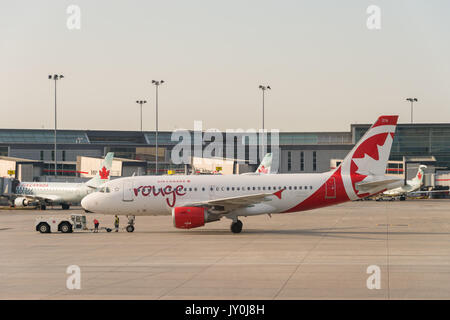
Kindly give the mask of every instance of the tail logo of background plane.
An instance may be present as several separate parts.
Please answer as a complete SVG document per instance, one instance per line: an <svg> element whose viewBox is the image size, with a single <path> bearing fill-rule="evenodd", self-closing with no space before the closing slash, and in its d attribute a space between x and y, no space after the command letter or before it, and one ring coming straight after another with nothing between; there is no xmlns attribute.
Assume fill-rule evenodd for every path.
<svg viewBox="0 0 450 320"><path fill-rule="evenodd" d="M268 173L268 169L263 166L265 165L261 165L261 169L260 167L258 171L260 173Z"/></svg>
<svg viewBox="0 0 450 320"><path fill-rule="evenodd" d="M110 171L109 169L108 171L104 165L101 170L99 172L100 177L102 180L107 179L108 179L110 172Z"/></svg>

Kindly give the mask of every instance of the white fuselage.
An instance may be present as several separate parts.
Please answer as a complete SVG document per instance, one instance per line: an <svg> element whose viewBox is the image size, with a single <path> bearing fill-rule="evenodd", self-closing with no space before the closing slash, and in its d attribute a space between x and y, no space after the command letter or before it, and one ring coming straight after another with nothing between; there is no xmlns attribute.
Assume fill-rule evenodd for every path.
<svg viewBox="0 0 450 320"><path fill-rule="evenodd" d="M404 194L412 192L419 190L421 186L421 182L419 182L407 181L407 184L397 188L385 191L383 194L386 195L395 197L396 196L404 195Z"/></svg>
<svg viewBox="0 0 450 320"><path fill-rule="evenodd" d="M96 190L86 186L84 183L72 183L50 182L21 182L16 189L16 194L18 197L22 196L26 197L28 196L49 199L53 203L79 203L88 194Z"/></svg>
<svg viewBox="0 0 450 320"><path fill-rule="evenodd" d="M214 175L162 176L147 176L123 178L108 182L100 192L93 193L82 201L82 205L85 209L97 213L116 215L170 215L173 207L190 206L188 204L211 200L266 193L270 196L270 200L233 211L233 215L241 216L284 212L290 210L317 191L330 176L332 172L317 174L287 174L265 175L226 175L220 176ZM280 197L272 195L282 189Z"/></svg>

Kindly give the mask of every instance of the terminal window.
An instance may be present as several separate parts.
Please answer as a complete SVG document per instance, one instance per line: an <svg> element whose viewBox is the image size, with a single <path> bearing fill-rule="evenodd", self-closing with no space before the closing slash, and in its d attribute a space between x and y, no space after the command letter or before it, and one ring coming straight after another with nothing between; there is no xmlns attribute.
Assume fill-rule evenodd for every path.
<svg viewBox="0 0 450 320"><path fill-rule="evenodd" d="M287 154L287 170L290 171L291 171L291 163L292 165L291 160L291 153L290 150Z"/></svg>
<svg viewBox="0 0 450 320"><path fill-rule="evenodd" d="M317 171L317 158L316 151L313 151L313 171Z"/></svg>
<svg viewBox="0 0 450 320"><path fill-rule="evenodd" d="M304 152L301 152L300 155L300 171L304 171Z"/></svg>

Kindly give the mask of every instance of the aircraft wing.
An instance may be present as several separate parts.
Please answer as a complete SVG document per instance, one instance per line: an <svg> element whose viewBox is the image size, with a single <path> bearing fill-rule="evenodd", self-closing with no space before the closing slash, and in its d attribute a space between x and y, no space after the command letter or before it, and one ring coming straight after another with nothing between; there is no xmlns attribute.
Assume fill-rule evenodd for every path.
<svg viewBox="0 0 450 320"><path fill-rule="evenodd" d="M259 203L266 201L271 201L273 196L277 196L277 193L273 194L273 193L262 193L258 194L224 198L198 202L188 203L183 204L183 206L187 206L204 207L213 209L217 213L226 213L239 208L248 207L253 205Z"/></svg>
<svg viewBox="0 0 450 320"><path fill-rule="evenodd" d="M46 202L56 202L60 200L60 197L55 195L49 195L44 197L40 196L33 195L15 194L14 193L15 198L25 198L29 200L35 201Z"/></svg>

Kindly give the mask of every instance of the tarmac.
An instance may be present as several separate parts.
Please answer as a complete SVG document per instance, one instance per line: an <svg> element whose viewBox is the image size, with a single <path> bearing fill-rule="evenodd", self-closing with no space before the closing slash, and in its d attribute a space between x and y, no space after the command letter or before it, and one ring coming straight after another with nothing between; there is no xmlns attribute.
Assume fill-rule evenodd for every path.
<svg viewBox="0 0 450 320"><path fill-rule="evenodd" d="M231 234L229 219L211 223L202 228L187 230L174 229L171 216L136 217L136 232L62 233L40 234L34 230L35 217L41 215L64 215L83 212L78 208L67 210L0 210L0 299L450 299L450 200L409 200L388 202L359 201L321 209L297 213L242 218L244 225L242 234ZM68 289L66 282L71 275L65 272L71 264L80 267L80 289ZM101 227L112 227L113 216L87 214L90 227L95 216L99 219ZM121 226L125 227L127 217L121 217Z"/></svg>

